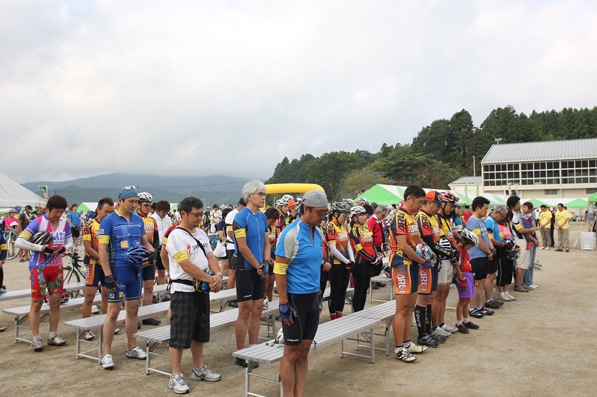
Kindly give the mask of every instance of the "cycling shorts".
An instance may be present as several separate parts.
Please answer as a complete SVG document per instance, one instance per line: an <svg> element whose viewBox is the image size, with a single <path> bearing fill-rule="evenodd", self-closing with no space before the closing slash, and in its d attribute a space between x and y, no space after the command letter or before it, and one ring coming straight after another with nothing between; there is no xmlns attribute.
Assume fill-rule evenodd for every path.
<svg viewBox="0 0 597 397"><path fill-rule="evenodd" d="M108 292L108 299L109 303L117 303L122 302L123 298L126 300L137 300L141 298L142 282L139 271L133 269L127 266L120 267L115 267L113 270L114 276L117 282L117 287L115 292Z"/></svg>
<svg viewBox="0 0 597 397"><path fill-rule="evenodd" d="M143 282L144 281L155 280L155 276L156 266L154 265L150 265L142 267L141 272Z"/></svg>
<svg viewBox="0 0 597 397"><path fill-rule="evenodd" d="M282 326L284 337L284 345L297 346L304 340L313 341L318 328L320 314L319 307L319 293L303 294L297 294L287 293L289 305L295 308L297 312L297 317L293 317L293 325L288 325L283 322Z"/></svg>
<svg viewBox="0 0 597 397"><path fill-rule="evenodd" d="M437 266L427 269L421 266L418 266L418 278L419 276L418 285L418 293L424 295L428 295L437 290L438 282L438 275L439 271Z"/></svg>
<svg viewBox="0 0 597 397"><path fill-rule="evenodd" d="M44 295L54 296L56 295L61 296L63 292L63 266L46 266L44 267L39 267L30 269L31 293L31 298L36 299L44 298Z"/></svg>
<svg viewBox="0 0 597 397"><path fill-rule="evenodd" d="M226 253L227 251L228 266L229 270L236 270L237 262L236 258L234 255L235 251L233 250L227 250Z"/></svg>
<svg viewBox="0 0 597 397"><path fill-rule="evenodd" d="M482 280L486 279L487 275L488 265L488 257L478 257L480 258L471 259L470 262L475 280Z"/></svg>
<svg viewBox="0 0 597 397"><path fill-rule="evenodd" d="M86 265L88 270L85 281L85 286L89 287L93 287L97 288L99 284L104 285L105 283L105 276L102 267L98 262L94 264L90 264Z"/></svg>
<svg viewBox="0 0 597 397"><path fill-rule="evenodd" d="M392 278L394 286L394 293L397 295L409 295L417 292L418 288L418 280L419 276L418 269L419 265L415 263L407 264L404 263L399 256L395 256L391 263L392 263Z"/></svg>
<svg viewBox="0 0 597 397"><path fill-rule="evenodd" d="M256 269L252 267L249 269L237 269L236 274L237 301L239 302L264 299L265 293L265 277L259 276Z"/></svg>

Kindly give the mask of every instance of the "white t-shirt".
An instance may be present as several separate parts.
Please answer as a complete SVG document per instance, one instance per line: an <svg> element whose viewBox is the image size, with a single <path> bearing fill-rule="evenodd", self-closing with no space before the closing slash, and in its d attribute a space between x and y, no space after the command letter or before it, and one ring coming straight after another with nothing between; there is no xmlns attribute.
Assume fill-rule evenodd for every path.
<svg viewBox="0 0 597 397"><path fill-rule="evenodd" d="M161 246L162 244L164 235L166 230L172 225L172 221L169 215L167 213L164 218L161 218L157 212L154 212L154 213L150 215L156 222L158 227L159 241L159 245Z"/></svg>
<svg viewBox="0 0 597 397"><path fill-rule="evenodd" d="M225 219L225 223L227 227L233 224L235 216L239 212L236 208L231 211L228 214ZM229 250L233 250L235 249L235 245L228 235L227 230L225 232L227 239L226 249Z"/></svg>
<svg viewBox="0 0 597 397"><path fill-rule="evenodd" d="M187 258L195 265L205 272L208 268L208 260L195 239L199 241L208 255L212 251L208 237L200 228L196 229L192 237L187 231L176 228L170 232L166 247L168 253L170 276L171 280L182 279L193 281L193 277L189 275L180 267L179 262ZM195 287L173 282L171 285L171 292L193 292Z"/></svg>

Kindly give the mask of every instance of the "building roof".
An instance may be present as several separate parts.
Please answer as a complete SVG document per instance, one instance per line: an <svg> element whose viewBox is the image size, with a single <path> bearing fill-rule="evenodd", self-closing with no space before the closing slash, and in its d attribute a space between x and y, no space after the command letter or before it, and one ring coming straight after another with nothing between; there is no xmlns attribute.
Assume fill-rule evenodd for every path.
<svg viewBox="0 0 597 397"><path fill-rule="evenodd" d="M500 163L555 160L570 159L584 159L588 158L593 159L597 158L597 139L580 139L576 140L551 141L505 144L494 144L488 151L481 162L482 164L489 163Z"/></svg>
<svg viewBox="0 0 597 397"><path fill-rule="evenodd" d="M454 185L473 185L473 186L477 184L482 185L482 177L480 176L463 176L454 181L453 181L448 184L449 186Z"/></svg>

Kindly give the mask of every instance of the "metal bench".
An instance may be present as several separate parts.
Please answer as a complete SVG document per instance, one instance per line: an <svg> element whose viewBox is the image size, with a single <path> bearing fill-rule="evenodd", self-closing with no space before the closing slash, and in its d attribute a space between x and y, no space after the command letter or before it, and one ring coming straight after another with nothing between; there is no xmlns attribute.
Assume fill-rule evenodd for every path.
<svg viewBox="0 0 597 397"><path fill-rule="evenodd" d="M163 353L155 351L158 347L168 343L170 339L170 325L164 326L136 333L135 336L139 339L145 340L147 356L146 361L146 375L154 372L170 376L170 372L164 371L152 366L152 358L163 357L161 358L169 359L168 349ZM217 313L210 315L210 331L213 332L233 325L236 321L238 317L238 309L235 309ZM267 335L276 335L275 322L272 317L278 312L278 301L274 301L269 303L267 308L263 308L262 316L273 319L267 322L268 330Z"/></svg>
<svg viewBox="0 0 597 397"><path fill-rule="evenodd" d="M21 342L31 343L31 339L26 339L21 336L21 328L31 329L25 324L29 318L29 314L31 305L27 305L11 308L2 309L4 313L15 315L15 342L23 341ZM67 302L60 305L60 310L73 309L81 309L85 298L74 298L76 299L71 299ZM50 307L48 303L43 303L40 312L40 320L50 313ZM101 300L101 295L96 295L93 303L99 303Z"/></svg>
<svg viewBox="0 0 597 397"><path fill-rule="evenodd" d="M371 278L370 283L368 294L369 294L369 303L378 302L385 302L390 301L394 299L394 293L393 282L392 278L388 278L383 273L379 275ZM373 284L377 282L381 282L388 283L389 291L389 299L373 299Z"/></svg>
<svg viewBox="0 0 597 397"><path fill-rule="evenodd" d="M76 358L88 358L97 361L99 365L101 359L102 333L98 331L99 337L95 340L88 341L83 338L87 330L100 329L103 325L107 316L103 314L90 317L73 320L65 322L66 326L77 328L76 349ZM152 317L156 315L161 315L166 313L170 306L170 302L163 302L139 307L138 316L139 320ZM116 324L124 323L126 316L126 310L121 310L116 320ZM81 351L83 344L89 344L94 346L94 348L86 351ZM91 355L91 351L96 354Z"/></svg>
<svg viewBox="0 0 597 397"><path fill-rule="evenodd" d="M378 316L357 315L363 312L357 312L342 317L319 325L317 332L310 350L315 350L340 341L341 345L340 349L341 357L348 356L352 356L364 358L368 358L371 363L375 363L375 355L376 349L374 345L374 327L378 324L379 320ZM245 396L265 397L250 391L250 381L252 377L269 380L276 382L280 382L280 395L283 395L282 385L279 376L270 376L252 373L257 364L272 364L281 360L283 355L284 348L284 344L277 344L272 340L270 341L236 351L232 355L246 360L249 364L245 369ZM357 340L357 349L363 347L366 340L354 339L354 335L361 335L366 334L369 342L369 355L348 352L344 349L344 340Z"/></svg>

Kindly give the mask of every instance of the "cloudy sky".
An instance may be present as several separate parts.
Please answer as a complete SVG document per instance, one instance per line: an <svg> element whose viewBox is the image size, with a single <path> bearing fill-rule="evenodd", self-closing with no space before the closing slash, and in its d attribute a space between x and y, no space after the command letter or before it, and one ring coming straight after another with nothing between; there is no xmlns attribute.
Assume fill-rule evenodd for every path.
<svg viewBox="0 0 597 397"><path fill-rule="evenodd" d="M464 108L472 114L475 125L479 125L492 109L511 105L520 112L597 106L597 2L566 0L509 1L502 0L416 1L218 1L0 0L0 128L2 139L2 172L17 181L60 180L114 172L211 175L215 174L264 179L270 177L276 164L286 156L292 159L308 153L318 156L329 151L365 149L376 153L383 144L409 143L422 127L439 118L447 118Z"/></svg>

